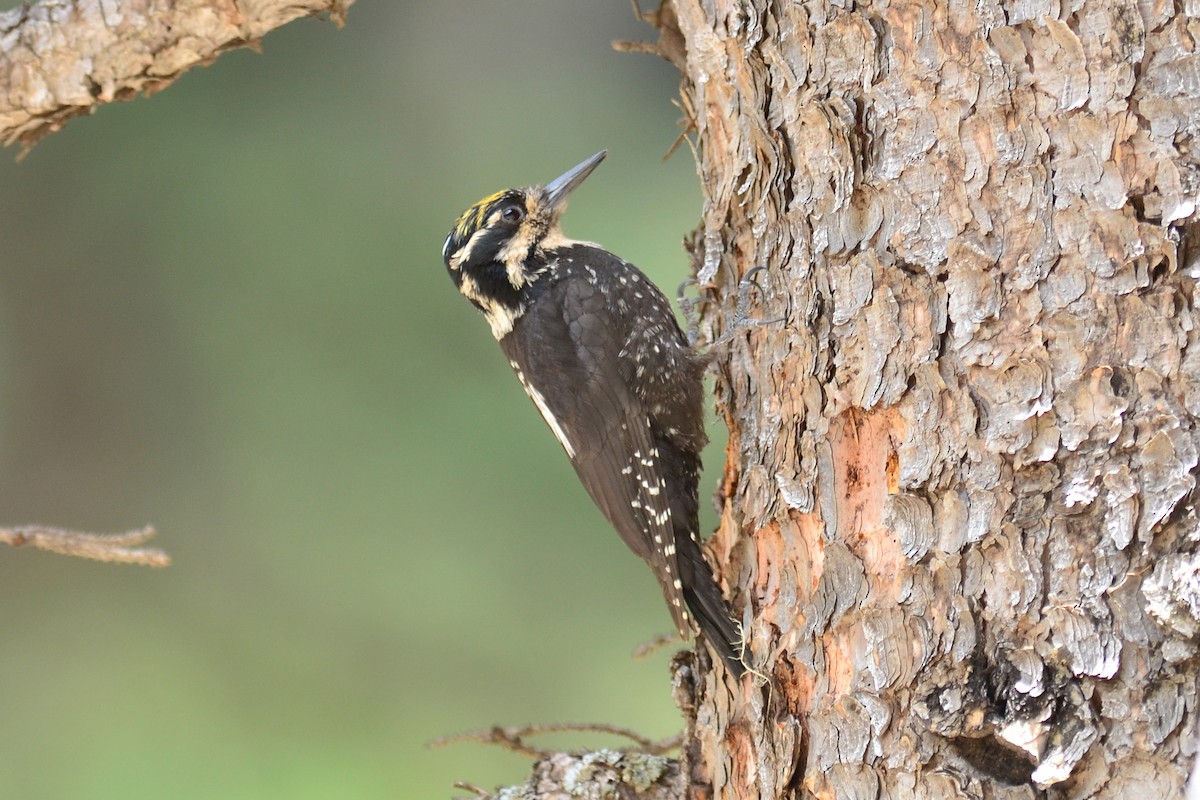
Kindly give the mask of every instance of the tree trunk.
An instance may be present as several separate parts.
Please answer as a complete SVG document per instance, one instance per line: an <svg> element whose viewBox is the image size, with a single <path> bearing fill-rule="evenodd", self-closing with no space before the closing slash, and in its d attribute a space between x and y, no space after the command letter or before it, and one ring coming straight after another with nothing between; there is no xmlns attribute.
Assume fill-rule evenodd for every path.
<svg viewBox="0 0 1200 800"><path fill-rule="evenodd" d="M714 798L1167 798L1180 796L1195 749L1200 566L1195 500L1200 382L1194 263L1188 252L1200 179L1193 142L1200 120L1200 22L1164 3L1092 0L1072 4L915 1L870 4L669 0L656 16L663 53L679 65L706 201L695 251L699 284L725 303L705 320L712 335L724 332L740 278L762 266L759 318L785 317L785 323L744 329L719 356L718 405L731 433L714 554L746 622L751 663L770 681L755 688L684 667L683 684L694 677L695 739L687 750L693 797L707 783Z"/></svg>

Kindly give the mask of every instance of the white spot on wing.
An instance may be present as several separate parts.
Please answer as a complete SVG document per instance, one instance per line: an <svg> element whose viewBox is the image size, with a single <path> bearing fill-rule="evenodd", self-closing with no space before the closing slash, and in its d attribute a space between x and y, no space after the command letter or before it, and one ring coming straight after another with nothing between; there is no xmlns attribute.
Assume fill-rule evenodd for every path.
<svg viewBox="0 0 1200 800"><path fill-rule="evenodd" d="M543 395L535 388L527 382L522 372L518 369L516 373L523 387L538 409L551 431L567 453L568 457L574 459L576 451L557 419L548 406Z"/></svg>

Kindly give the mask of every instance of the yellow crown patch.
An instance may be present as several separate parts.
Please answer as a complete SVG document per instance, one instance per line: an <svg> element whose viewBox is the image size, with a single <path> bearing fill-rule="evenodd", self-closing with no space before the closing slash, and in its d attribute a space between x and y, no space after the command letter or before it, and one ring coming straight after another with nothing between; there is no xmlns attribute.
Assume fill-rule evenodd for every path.
<svg viewBox="0 0 1200 800"><path fill-rule="evenodd" d="M484 217L488 209L505 194L504 189L480 200L465 211L455 223L455 237L461 241L464 241L484 224Z"/></svg>

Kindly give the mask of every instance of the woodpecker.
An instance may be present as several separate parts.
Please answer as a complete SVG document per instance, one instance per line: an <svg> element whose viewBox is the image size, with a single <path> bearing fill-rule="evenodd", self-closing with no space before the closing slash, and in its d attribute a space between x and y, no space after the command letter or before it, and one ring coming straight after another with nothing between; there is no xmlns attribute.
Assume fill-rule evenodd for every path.
<svg viewBox="0 0 1200 800"><path fill-rule="evenodd" d="M697 629L736 678L747 669L740 658L741 636L703 554L698 535L698 490L701 451L707 440L703 420L703 358L690 348L665 296L639 269L594 243L567 239L558 223L569 196L607 155L603 150L546 185L509 189L485 197L460 215L444 243L443 258L456 288L483 314L516 376L565 452L589 495L629 548L649 564L661 588L676 627L684 638Z"/></svg>

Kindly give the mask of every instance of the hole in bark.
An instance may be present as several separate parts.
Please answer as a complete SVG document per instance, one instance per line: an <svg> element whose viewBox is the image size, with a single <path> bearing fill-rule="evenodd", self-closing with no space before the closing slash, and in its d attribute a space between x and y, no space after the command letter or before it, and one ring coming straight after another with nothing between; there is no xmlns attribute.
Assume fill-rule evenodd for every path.
<svg viewBox="0 0 1200 800"><path fill-rule="evenodd" d="M1151 220L1146 216L1144 197L1141 195L1129 195L1128 202L1133 209L1137 220L1144 223L1149 222L1158 222L1158 220Z"/></svg>
<svg viewBox="0 0 1200 800"><path fill-rule="evenodd" d="M1114 395L1123 398L1127 398L1130 386L1123 370L1113 367L1109 379L1110 385Z"/></svg>
<svg viewBox="0 0 1200 800"><path fill-rule="evenodd" d="M1159 256L1155 261L1150 264L1148 272L1151 285L1156 284L1167 277L1169 268L1167 258Z"/></svg>
<svg viewBox="0 0 1200 800"><path fill-rule="evenodd" d="M977 738L960 738L948 740L954 751L979 771L1009 786L1018 786L1030 783L1035 765L1026 753L1008 745L992 736Z"/></svg>

